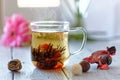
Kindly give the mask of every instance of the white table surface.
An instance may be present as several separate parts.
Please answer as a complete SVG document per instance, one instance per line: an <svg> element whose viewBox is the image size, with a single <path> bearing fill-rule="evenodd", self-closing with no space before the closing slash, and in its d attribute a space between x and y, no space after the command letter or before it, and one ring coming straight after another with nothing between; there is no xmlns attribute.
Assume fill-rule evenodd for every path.
<svg viewBox="0 0 120 80"><path fill-rule="evenodd" d="M12 49L8 47L0 46L0 80L120 80L120 59L119 61L120 55L120 40L118 39L114 39L116 40L99 41L89 42L88 41L83 51L79 54L77 54L73 56L72 55L68 61L68 64L67 64L65 69L53 70L39 70L33 66L33 65L31 61L30 51L30 47L18 48L14 48ZM91 64L91 67L89 71L78 76L72 76L70 71L71 65L75 63L79 63L82 59L83 58L90 55L93 52L100 49L104 49L108 46L114 46L112 45L116 46L117 50L116 54L113 58L112 64L109 66L109 70L101 70L97 69L97 65L95 64ZM22 63L22 69L18 72L12 72L9 70L8 69L7 65L10 60L12 60L13 59L20 59ZM71 47L74 51L74 48L79 46L77 42L73 42Z"/></svg>

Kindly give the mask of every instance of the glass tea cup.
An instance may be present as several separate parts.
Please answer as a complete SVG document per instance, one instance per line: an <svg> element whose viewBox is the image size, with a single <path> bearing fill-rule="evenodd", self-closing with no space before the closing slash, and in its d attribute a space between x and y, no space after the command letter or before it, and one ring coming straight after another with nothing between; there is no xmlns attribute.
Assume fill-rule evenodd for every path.
<svg viewBox="0 0 120 80"><path fill-rule="evenodd" d="M82 48L83 48L86 41L86 32L84 28L80 27L78 27L75 29L70 30L69 27L69 22L61 21L39 21L37 22L32 22L31 25L32 32L32 36L31 51L32 61L35 66L40 69L56 69L63 68L64 66L65 61L69 58L71 54L70 51L68 43L68 36L70 31L82 31L83 33L83 39L82 43L80 47L77 51L71 53L73 53L74 54L80 52Z"/></svg>

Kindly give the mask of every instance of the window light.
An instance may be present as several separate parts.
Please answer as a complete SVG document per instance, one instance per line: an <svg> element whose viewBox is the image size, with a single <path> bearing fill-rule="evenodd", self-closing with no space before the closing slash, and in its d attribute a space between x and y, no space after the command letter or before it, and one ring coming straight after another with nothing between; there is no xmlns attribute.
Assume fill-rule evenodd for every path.
<svg viewBox="0 0 120 80"><path fill-rule="evenodd" d="M19 7L56 7L60 5L60 0L17 0L18 6Z"/></svg>

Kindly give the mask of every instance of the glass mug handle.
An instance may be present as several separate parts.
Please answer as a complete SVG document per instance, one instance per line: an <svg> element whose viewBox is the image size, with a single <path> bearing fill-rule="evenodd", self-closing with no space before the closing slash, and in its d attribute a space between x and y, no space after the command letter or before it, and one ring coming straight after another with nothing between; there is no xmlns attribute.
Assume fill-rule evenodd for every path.
<svg viewBox="0 0 120 80"><path fill-rule="evenodd" d="M70 55L73 55L80 52L82 50L86 43L87 39L87 32L85 28L81 27L78 27L74 29L70 29L70 32L81 31L82 31L83 37L82 43L80 47L77 51L71 52L70 51Z"/></svg>

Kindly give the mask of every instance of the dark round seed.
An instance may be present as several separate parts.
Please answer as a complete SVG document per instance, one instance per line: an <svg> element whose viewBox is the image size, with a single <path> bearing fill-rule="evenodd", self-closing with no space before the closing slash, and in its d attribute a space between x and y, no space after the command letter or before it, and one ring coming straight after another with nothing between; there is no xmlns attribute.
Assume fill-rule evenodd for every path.
<svg viewBox="0 0 120 80"><path fill-rule="evenodd" d="M14 59L9 62L8 63L8 69L12 71L17 71L21 69L22 68L21 61L17 59Z"/></svg>
<svg viewBox="0 0 120 80"><path fill-rule="evenodd" d="M90 68L90 66L89 62L88 62L84 60L85 61L81 61L80 64L82 66L82 70L83 72L87 72Z"/></svg>

